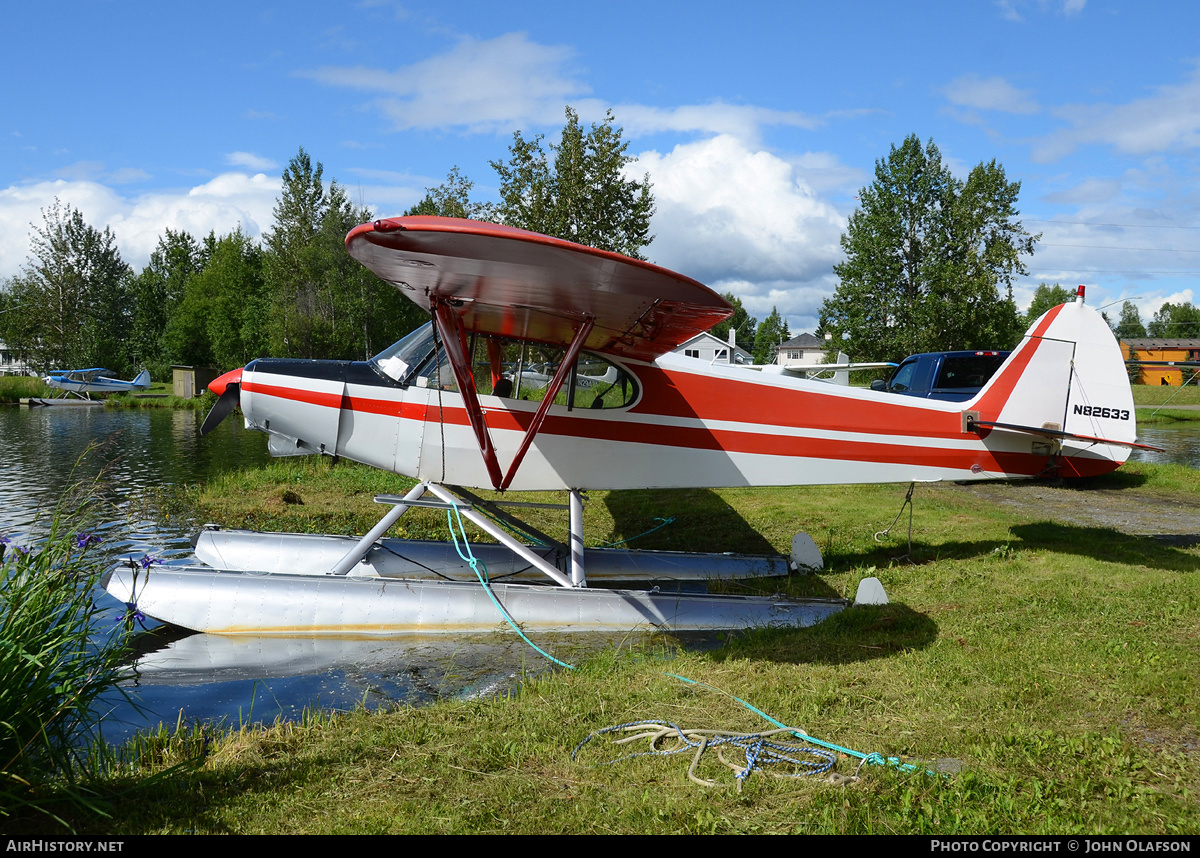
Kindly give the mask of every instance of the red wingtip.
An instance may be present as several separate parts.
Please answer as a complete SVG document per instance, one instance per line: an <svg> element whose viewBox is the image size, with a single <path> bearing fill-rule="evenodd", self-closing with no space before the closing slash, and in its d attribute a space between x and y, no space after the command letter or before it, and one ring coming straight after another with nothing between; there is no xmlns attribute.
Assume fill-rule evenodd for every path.
<svg viewBox="0 0 1200 858"><path fill-rule="evenodd" d="M228 384L233 383L240 383L242 374L243 368L239 368L219 376L209 384L208 389L219 396L224 393Z"/></svg>

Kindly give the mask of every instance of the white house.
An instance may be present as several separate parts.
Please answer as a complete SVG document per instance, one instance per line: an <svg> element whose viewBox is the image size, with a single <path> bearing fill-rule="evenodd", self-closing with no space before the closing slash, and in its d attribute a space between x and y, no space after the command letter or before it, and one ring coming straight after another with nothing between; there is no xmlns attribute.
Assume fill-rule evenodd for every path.
<svg viewBox="0 0 1200 858"><path fill-rule="evenodd" d="M708 332L703 332L691 338L674 349L675 353L700 359L710 363L744 365L753 365L753 356L733 343L734 334L731 329L729 343Z"/></svg>
<svg viewBox="0 0 1200 858"><path fill-rule="evenodd" d="M10 349L5 342L0 341L0 376L9 375L34 375L33 370L22 360L18 354Z"/></svg>
<svg viewBox="0 0 1200 858"><path fill-rule="evenodd" d="M807 333L803 333L798 336L788 340L777 346L775 363L779 365L797 364L806 365L814 365L823 363L826 354L827 346L823 340L813 335Z"/></svg>

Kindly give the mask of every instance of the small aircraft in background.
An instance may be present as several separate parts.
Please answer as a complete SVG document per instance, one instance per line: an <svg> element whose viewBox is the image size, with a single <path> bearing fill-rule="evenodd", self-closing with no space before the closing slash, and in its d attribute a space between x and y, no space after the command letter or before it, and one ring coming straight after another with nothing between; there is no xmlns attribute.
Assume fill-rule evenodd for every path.
<svg viewBox="0 0 1200 858"><path fill-rule="evenodd" d="M694 360L671 350L733 314L728 301L695 280L643 261L513 228L451 218L403 217L362 224L346 236L348 253L431 314L432 320L368 362L259 359L209 385L220 397L201 428L208 433L239 404L247 426L267 433L272 454L346 457L420 481L408 495L376 498L393 509L363 538L205 530L195 547L206 568L154 571L140 590L137 570L112 575L109 591L153 616L196 630L237 634L377 634L494 629L497 611L446 543L431 547L383 536L410 506L438 507L469 519L497 540L511 559L485 561L494 575L541 575L559 586L495 583L490 589L520 623L545 630L589 630L651 625L682 630L810 623L838 608L783 599L592 587L596 581L655 581L767 574L761 565L724 563L719 556L583 548L583 490L706 488L1094 476L1119 468L1137 444L1134 406L1121 350L1101 315L1084 304L1084 294L1043 314L979 392L962 402L919 398ZM516 518L469 490L567 491L570 541L543 548L522 544L482 512L512 524ZM790 566L820 566L820 555L807 535L797 535Z"/></svg>
<svg viewBox="0 0 1200 858"><path fill-rule="evenodd" d="M91 368L47 374L42 380L49 386L77 396L90 398L90 394L102 394L128 392L148 389L151 384L150 373L144 369L131 381L118 380L104 375L110 371L104 368Z"/></svg>

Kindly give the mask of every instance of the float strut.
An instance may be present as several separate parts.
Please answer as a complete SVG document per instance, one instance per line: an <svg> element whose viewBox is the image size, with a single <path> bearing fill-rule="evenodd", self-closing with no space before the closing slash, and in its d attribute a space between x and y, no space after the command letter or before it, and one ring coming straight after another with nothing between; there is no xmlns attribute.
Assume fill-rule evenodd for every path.
<svg viewBox="0 0 1200 858"><path fill-rule="evenodd" d="M331 570L328 574L341 576L345 575L363 558L374 543L385 534L404 512L411 507L402 502L397 504L364 536L347 553ZM421 482L403 497L403 501L414 501L420 499L428 489L428 483Z"/></svg>
<svg viewBox="0 0 1200 858"><path fill-rule="evenodd" d="M467 507L462 507L452 493L443 487L436 484L428 484L428 491L449 505L458 507L459 514L473 523L485 532L563 587L573 587L571 580L565 576L557 568L516 540L490 520Z"/></svg>
<svg viewBox="0 0 1200 858"><path fill-rule="evenodd" d="M584 560L583 521L583 505L580 491L576 489L571 489L570 494L570 568L572 586L577 588L586 587Z"/></svg>

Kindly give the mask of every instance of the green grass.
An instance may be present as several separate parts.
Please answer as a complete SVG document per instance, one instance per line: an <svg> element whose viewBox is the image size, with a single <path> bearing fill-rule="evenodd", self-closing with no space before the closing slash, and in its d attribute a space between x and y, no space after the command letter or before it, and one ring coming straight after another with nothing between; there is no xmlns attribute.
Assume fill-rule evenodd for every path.
<svg viewBox="0 0 1200 858"><path fill-rule="evenodd" d="M64 816L84 833L410 833L770 833L1194 833L1200 825L1200 718L1196 705L1200 664L1200 534L1138 537L1059 512L1115 504L1165 510L1200 510L1200 474L1177 466L1138 464L1078 485L918 486L911 558L907 556L906 519L878 543L875 538L900 509L906 486L660 492L592 493L586 509L589 543L638 534L671 514L676 521L634 542L641 547L705 550L785 550L795 529L808 529L827 554L822 574L766 583L770 589L825 595L851 594L860 577L878 575L893 601L888 607L849 610L814 628L732 634L716 652L683 652L669 638L632 639L580 662L580 670L533 677L503 699L441 701L427 708L331 716L215 735L210 728L161 731L120 752L108 778L111 820L67 810ZM644 757L605 765L625 752L597 741L572 763L571 750L592 731L636 719L657 718L689 727L752 730L767 726L728 693L824 740L925 764L950 759L961 771L943 777L870 766L850 785L753 776L739 794L729 773L710 754L698 772L721 783L707 790L688 781L686 758ZM372 494L404 489L405 480L309 457L229 476L178 501L228 526L266 522L281 528L363 531L380 515ZM400 522L421 536L444 533L444 517L424 511ZM165 771L176 772L151 790L122 798L130 785ZM42 824L23 817L11 820L10 834ZM538 640L551 651L569 651L566 639ZM546 513L539 526L562 528L558 513ZM667 673L683 675L727 692L681 682ZM842 760L839 771L853 774L855 760Z"/></svg>
<svg viewBox="0 0 1200 858"><path fill-rule="evenodd" d="M21 398L42 397L49 395L50 390L39 377L28 376L0 376L0 403L17 404Z"/></svg>
<svg viewBox="0 0 1200 858"><path fill-rule="evenodd" d="M1170 400L1172 405L1186 405L1191 406L1200 405L1200 385L1191 384L1181 388L1177 386L1145 385L1133 385L1132 389L1135 403L1139 408L1143 407L1160 406Z"/></svg>
<svg viewBox="0 0 1200 858"><path fill-rule="evenodd" d="M207 392L198 397L192 398L178 397L172 394L173 386L166 384L154 384L144 393L156 395L152 398L148 398L144 395L129 393L111 394L105 398L106 407L137 408L163 408L208 411L215 403L217 398L215 394Z"/></svg>

